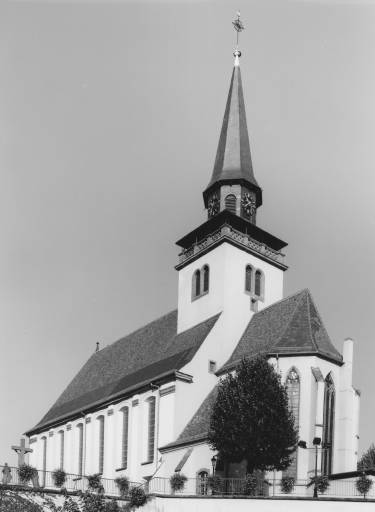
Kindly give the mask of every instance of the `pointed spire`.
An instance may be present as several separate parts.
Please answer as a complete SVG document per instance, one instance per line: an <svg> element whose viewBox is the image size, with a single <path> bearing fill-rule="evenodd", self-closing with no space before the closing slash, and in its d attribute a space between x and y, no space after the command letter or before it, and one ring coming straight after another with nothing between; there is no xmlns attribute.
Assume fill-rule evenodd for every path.
<svg viewBox="0 0 375 512"><path fill-rule="evenodd" d="M257 207L262 204L262 193L254 175L251 156L242 84L240 66L240 61L241 53L237 46L234 55L235 59L225 111L216 156L213 172L209 184L203 194L206 205L210 191L216 186L226 182L235 183L239 183L247 185L255 192ZM243 26L239 19L232 23L234 24L238 35L238 30L235 23L240 23L243 31Z"/></svg>

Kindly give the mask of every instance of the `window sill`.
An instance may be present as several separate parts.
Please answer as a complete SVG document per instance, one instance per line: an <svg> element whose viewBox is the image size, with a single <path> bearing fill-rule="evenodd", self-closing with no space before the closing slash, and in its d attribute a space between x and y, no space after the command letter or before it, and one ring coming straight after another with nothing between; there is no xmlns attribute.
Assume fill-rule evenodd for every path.
<svg viewBox="0 0 375 512"><path fill-rule="evenodd" d="M149 461L148 461L141 463L141 466L147 465L150 464L151 464L155 461L151 460Z"/></svg>
<svg viewBox="0 0 375 512"><path fill-rule="evenodd" d="M127 466L123 466L125 467L122 467L115 469L116 472L123 471L127 469Z"/></svg>
<svg viewBox="0 0 375 512"><path fill-rule="evenodd" d="M208 295L209 291L204 291L206 292L202 292L200 295L192 296L191 302L192 300L192 302L201 298L205 296L206 295Z"/></svg>

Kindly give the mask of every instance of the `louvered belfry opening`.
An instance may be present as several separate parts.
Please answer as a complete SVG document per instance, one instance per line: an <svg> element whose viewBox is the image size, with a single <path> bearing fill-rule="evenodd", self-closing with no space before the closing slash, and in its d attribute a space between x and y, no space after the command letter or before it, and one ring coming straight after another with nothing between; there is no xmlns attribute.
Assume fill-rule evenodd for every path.
<svg viewBox="0 0 375 512"><path fill-rule="evenodd" d="M225 197L225 208L232 212L232 213L236 214L236 197L234 194L230 194Z"/></svg>

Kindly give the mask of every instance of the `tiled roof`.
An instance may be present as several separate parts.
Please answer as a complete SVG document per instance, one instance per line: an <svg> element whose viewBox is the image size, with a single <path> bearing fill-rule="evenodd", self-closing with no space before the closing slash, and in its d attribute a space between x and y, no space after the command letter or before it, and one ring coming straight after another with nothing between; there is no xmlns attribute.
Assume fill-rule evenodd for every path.
<svg viewBox="0 0 375 512"><path fill-rule="evenodd" d="M306 354L316 354L337 363L342 364L342 357L331 341L309 291L305 289L274 304L253 315L232 355L224 366L218 372L223 373L236 366L243 357L251 357L260 353L285 355Z"/></svg>
<svg viewBox="0 0 375 512"><path fill-rule="evenodd" d="M48 412L36 426L28 434L35 433L50 424L104 402L152 379L156 379L166 373L179 370L190 361L214 325L219 315L213 317L177 335L177 311L173 311L103 349L93 354Z"/></svg>

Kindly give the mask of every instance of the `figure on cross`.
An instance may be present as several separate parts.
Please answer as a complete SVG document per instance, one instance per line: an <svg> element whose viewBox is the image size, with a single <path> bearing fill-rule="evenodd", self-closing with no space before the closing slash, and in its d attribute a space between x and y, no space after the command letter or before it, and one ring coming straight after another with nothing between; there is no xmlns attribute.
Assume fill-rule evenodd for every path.
<svg viewBox="0 0 375 512"><path fill-rule="evenodd" d="M27 453L31 453L34 451L31 449L26 447L25 440L24 438L21 438L20 442L20 446L15 446L14 444L11 448L17 453L18 457L18 467L19 467L25 463L25 456Z"/></svg>

